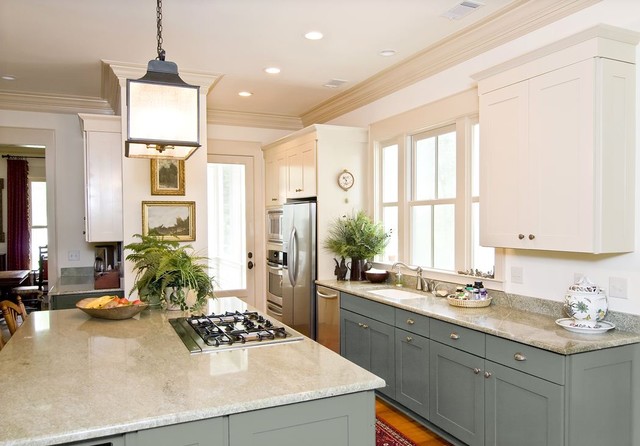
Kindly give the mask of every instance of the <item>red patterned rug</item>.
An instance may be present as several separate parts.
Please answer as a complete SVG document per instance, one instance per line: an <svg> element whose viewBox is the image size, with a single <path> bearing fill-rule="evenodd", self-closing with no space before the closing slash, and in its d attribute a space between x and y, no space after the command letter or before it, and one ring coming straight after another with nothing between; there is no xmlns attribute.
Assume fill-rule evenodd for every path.
<svg viewBox="0 0 640 446"><path fill-rule="evenodd" d="M415 444L407 439L401 434L393 428L389 426L382 421L376 417L375 432L376 430L376 446L416 446Z"/></svg>

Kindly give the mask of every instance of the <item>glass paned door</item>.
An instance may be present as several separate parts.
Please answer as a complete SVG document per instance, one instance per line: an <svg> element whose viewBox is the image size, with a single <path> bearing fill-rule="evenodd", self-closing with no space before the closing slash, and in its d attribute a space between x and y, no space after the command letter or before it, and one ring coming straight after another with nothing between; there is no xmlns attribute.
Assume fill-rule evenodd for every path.
<svg viewBox="0 0 640 446"><path fill-rule="evenodd" d="M254 288L254 267L256 260L254 256L253 173L253 161L252 157L238 156L209 155L207 170L208 204L208 249L211 272L216 282L216 296L234 296L245 299L251 298L249 303L253 304Z"/></svg>

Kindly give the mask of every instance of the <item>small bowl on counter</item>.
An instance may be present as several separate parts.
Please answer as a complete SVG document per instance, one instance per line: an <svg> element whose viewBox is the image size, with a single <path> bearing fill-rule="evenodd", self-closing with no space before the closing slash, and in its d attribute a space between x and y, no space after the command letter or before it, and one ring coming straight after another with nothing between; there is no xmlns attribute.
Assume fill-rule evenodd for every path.
<svg viewBox="0 0 640 446"><path fill-rule="evenodd" d="M365 272L365 276L367 280L373 283L381 283L385 281L388 277L388 271L384 270L376 269L373 268L366 271Z"/></svg>

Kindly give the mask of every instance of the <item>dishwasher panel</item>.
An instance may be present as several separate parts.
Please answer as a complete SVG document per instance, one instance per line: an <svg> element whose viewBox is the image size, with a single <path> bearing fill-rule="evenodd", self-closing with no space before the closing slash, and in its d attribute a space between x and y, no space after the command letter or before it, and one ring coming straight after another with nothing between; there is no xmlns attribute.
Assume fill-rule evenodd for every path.
<svg viewBox="0 0 640 446"><path fill-rule="evenodd" d="M316 289L316 303L317 307L316 316L316 341L339 354L340 352L340 293L332 289L319 286Z"/></svg>

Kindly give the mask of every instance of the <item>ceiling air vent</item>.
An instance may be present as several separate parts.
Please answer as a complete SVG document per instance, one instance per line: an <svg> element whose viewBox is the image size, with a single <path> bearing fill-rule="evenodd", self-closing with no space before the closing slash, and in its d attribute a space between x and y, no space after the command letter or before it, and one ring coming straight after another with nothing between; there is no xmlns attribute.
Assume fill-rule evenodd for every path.
<svg viewBox="0 0 640 446"><path fill-rule="evenodd" d="M442 14L442 16L451 20L458 20L464 17L485 4L476 1L466 0L456 5L449 10Z"/></svg>
<svg viewBox="0 0 640 446"><path fill-rule="evenodd" d="M331 80L324 84L323 85L324 87L331 88L337 88L348 82L347 80L339 79L331 79Z"/></svg>

